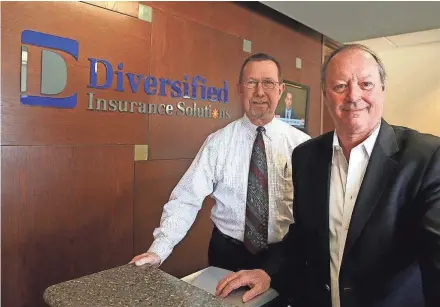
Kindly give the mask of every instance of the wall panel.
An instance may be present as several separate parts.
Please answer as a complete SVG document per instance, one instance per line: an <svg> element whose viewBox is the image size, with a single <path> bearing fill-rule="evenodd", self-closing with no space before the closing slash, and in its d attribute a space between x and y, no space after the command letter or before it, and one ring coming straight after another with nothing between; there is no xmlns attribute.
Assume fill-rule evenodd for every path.
<svg viewBox="0 0 440 307"><path fill-rule="evenodd" d="M203 76L206 80L206 86L224 87L224 81L228 81L229 103L211 102L199 99L178 99L167 96L158 96L152 97L151 102L161 104L170 104L174 106L174 115L156 116L150 116L149 142L150 150L150 159L170 159L193 158L208 135L235 119L241 117L243 113L241 104L238 99L236 88L240 66L247 54L241 51L241 40L234 36L207 27L203 27L191 21L154 10L154 23L152 33L152 66L151 71L153 76L166 76L173 80L183 80L186 74L191 84L193 76ZM212 112L216 109L228 111L230 117L225 119L201 118L194 116L187 116L177 109L177 102L184 102L185 107L195 107L203 108L207 105ZM197 97L200 97L200 86L197 90ZM170 150L170 148L178 148L178 150ZM223 60L227 54L227 61ZM190 85L190 96L192 90Z"/></svg>
<svg viewBox="0 0 440 307"><path fill-rule="evenodd" d="M153 240L153 232L155 228L159 226L163 206L168 200L173 189L190 165L193 160L185 159L180 160L165 160L146 162L136 162L135 167L135 184L134 193L135 197L134 210L134 253L139 254L147 251ZM210 211L214 201L208 197L205 201L194 224L188 234L179 245L177 245L170 256L161 267L165 271L175 276L181 277L189 273L200 270L208 265L207 252L209 242L212 229L212 224L210 220Z"/></svg>
<svg viewBox="0 0 440 307"><path fill-rule="evenodd" d="M81 1L87 3L107 9L113 11L128 15L134 17L138 17L138 13L139 3L136 1Z"/></svg>
<svg viewBox="0 0 440 307"><path fill-rule="evenodd" d="M141 1L140 3L150 6L167 14L181 17L199 24L203 26L219 30L225 33L244 38L250 37L250 18L252 14L250 11L235 4L230 2L202 2L204 1L197 2L169 1L165 2L155 1Z"/></svg>
<svg viewBox="0 0 440 307"><path fill-rule="evenodd" d="M71 146L48 147L44 146L25 147L19 146L2 146L2 200L1 220L2 246L2 306L43 306L42 296L45 288L56 283L123 264L131 259L133 247L132 233L133 229L133 192L132 185L133 175L133 146L101 146L97 147Z"/></svg>

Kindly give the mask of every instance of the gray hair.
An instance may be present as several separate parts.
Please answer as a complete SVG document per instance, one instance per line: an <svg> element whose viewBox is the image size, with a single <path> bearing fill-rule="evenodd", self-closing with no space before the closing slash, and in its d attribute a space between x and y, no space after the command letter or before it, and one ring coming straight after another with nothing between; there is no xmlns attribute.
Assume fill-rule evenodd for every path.
<svg viewBox="0 0 440 307"><path fill-rule="evenodd" d="M332 58L342 51L349 49L357 50L361 50L366 52L370 54L375 60L378 66L380 78L382 85L382 89L385 89L386 73L383 62L380 59L372 50L364 45L360 44L345 44L331 52L331 53L324 62L322 66L321 73L321 85L324 91L325 87L325 80L328 66Z"/></svg>
<svg viewBox="0 0 440 307"><path fill-rule="evenodd" d="M239 78L239 82L240 84L243 80L243 75L244 69L247 64L251 62L264 61L271 61L275 63L277 67L278 71L278 76L279 82L283 82L283 78L281 68L281 66L278 60L274 57L265 53L257 53L248 57L244 62L240 70Z"/></svg>

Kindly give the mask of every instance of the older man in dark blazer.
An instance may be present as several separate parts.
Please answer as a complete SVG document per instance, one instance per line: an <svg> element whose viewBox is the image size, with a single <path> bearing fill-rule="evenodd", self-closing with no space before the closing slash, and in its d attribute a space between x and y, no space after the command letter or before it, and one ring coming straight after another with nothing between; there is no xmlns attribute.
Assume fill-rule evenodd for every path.
<svg viewBox="0 0 440 307"><path fill-rule="evenodd" d="M440 307L440 138L403 127L391 126L382 119L386 75L382 62L373 52L364 46L355 44L343 46L330 55L323 67L322 82L325 101L336 127L335 131L320 136L301 145L293 152L292 163L295 196L294 203L294 222L283 241L284 251L272 259L273 265L270 270L243 271L229 275L218 284L218 294L224 296L237 287L247 285L252 288L244 297L245 301L264 291L271 285L291 298L295 306L320 307Z"/></svg>

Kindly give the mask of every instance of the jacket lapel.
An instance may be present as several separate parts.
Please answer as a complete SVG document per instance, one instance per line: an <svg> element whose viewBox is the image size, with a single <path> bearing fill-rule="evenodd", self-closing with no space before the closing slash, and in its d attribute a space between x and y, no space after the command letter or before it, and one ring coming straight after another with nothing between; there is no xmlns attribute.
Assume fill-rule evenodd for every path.
<svg viewBox="0 0 440 307"><path fill-rule="evenodd" d="M330 185L331 165L333 153L332 145L333 139L333 132L323 135L321 146L322 146L317 159L316 158L315 170L314 174L318 174L315 178L316 182L313 188L315 197L314 198L314 215L316 219L319 235L319 243L320 249L319 253L324 256L322 259L325 264L328 264L330 260L329 229L329 202L330 192L329 194ZM326 267L330 270L330 265L324 265ZM328 276L330 276L330 271L328 271Z"/></svg>
<svg viewBox="0 0 440 307"><path fill-rule="evenodd" d="M388 180L393 176L397 162L390 157L399 150L395 134L392 127L382 120L380 131L366 170L354 208L351 220L344 251L344 255L348 254L350 250L360 235L372 213L377 205L387 185Z"/></svg>

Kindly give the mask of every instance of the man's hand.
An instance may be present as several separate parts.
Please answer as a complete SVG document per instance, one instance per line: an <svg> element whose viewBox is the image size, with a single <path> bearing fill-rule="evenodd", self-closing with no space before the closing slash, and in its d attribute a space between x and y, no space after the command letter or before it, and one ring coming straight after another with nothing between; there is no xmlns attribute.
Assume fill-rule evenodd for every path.
<svg viewBox="0 0 440 307"><path fill-rule="evenodd" d="M159 256L155 253L151 252L147 252L136 256L130 261L130 265L131 263L135 263L136 266L140 266L146 264L150 265L151 266L158 266L161 264L161 260Z"/></svg>
<svg viewBox="0 0 440 307"><path fill-rule="evenodd" d="M248 286L252 289L248 291L243 295L243 302L246 302L250 300L269 289L271 280L270 276L264 271L260 269L253 270L245 270L234 273L229 274L222 279L218 284L216 290L216 295L224 298L232 291L239 288L243 286Z"/></svg>

